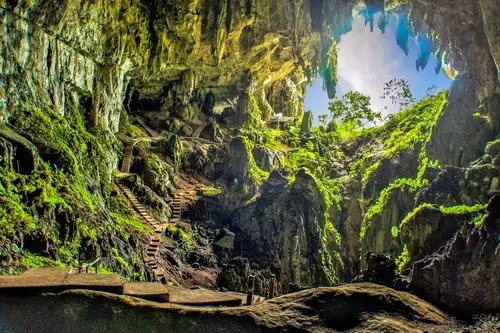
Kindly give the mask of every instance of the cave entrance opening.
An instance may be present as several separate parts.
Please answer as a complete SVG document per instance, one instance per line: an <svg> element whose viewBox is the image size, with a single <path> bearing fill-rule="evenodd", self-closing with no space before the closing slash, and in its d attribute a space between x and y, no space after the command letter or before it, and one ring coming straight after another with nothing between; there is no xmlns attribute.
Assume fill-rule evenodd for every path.
<svg viewBox="0 0 500 333"><path fill-rule="evenodd" d="M351 91L356 91L370 97L372 110L382 114L382 120L404 108L387 96L383 98L385 84L392 79L403 80L409 85L411 96L417 101L422 99L426 96L450 88L453 75L452 70L443 60L443 54L438 52L432 53L432 41L425 34L413 32L404 13L391 12L381 13L370 13L368 9L364 9L352 20L352 30L342 35L337 45L337 81L335 97L340 99L343 95ZM330 119L330 113L327 107L331 101L323 87L323 79L320 75L306 88L305 103L305 108L313 112L315 125L319 125L326 119Z"/></svg>

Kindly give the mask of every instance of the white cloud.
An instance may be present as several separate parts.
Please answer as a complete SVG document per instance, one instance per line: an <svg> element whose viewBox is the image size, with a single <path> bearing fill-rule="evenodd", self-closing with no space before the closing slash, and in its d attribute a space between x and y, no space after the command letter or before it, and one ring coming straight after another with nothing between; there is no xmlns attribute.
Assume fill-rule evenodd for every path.
<svg viewBox="0 0 500 333"><path fill-rule="evenodd" d="M387 105L386 101L379 98L383 91L383 83L392 78L399 67L399 61L394 57L393 48L388 47L389 43L395 43L394 36L387 34L383 34L375 27L374 32L370 32L369 26L364 26L364 21L360 18L354 18L352 31L342 36L342 40L338 45L338 76L344 80L339 80L340 90L344 93L349 91L351 87L344 87L342 81L346 81L355 90L359 91L371 97L372 109L381 111L385 105Z"/></svg>

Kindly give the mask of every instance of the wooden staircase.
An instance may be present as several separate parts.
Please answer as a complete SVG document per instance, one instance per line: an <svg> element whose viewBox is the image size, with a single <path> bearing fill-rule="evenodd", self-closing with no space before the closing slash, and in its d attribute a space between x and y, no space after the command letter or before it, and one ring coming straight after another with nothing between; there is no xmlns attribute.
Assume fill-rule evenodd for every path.
<svg viewBox="0 0 500 333"><path fill-rule="evenodd" d="M133 140L128 142L124 150L124 152L122 162L120 172L124 174L128 174L130 170L131 162L132 155L134 146L135 145L137 141Z"/></svg>
<svg viewBox="0 0 500 333"><path fill-rule="evenodd" d="M191 137L198 138L199 138L203 130L206 126L206 124L202 124L198 126L192 134Z"/></svg>
<svg viewBox="0 0 500 333"><path fill-rule="evenodd" d="M181 216L181 198L179 195L175 194L173 199L172 206L172 214L171 219L174 220L180 220Z"/></svg>
<svg viewBox="0 0 500 333"><path fill-rule="evenodd" d="M123 182L120 178L117 178L116 184L129 201L134 209L137 211L142 221L146 224L150 226L155 230L155 234L151 237L146 249L146 255L144 259L145 262L152 270L156 279L162 281L165 276L163 272L158 265L157 254L161 241L161 234L166 226L166 223L161 223L152 217L141 203L137 199L133 193Z"/></svg>
<svg viewBox="0 0 500 333"><path fill-rule="evenodd" d="M131 139L125 146L120 172L117 176L115 182L120 191L122 192L140 217L144 224L148 225L156 231L147 244L144 262L152 269L155 279L162 281L166 280L164 271L160 268L157 256L161 243L161 233L165 230L168 223L163 223L153 218L123 181L122 177L128 174L130 171L133 149L136 143L143 140L154 141L163 139L162 135L152 137L143 137ZM182 211L186 210L197 195L197 187L191 182L185 180L180 177L178 187L175 191L172 204L172 215L169 222L178 225L186 225L190 227L187 223L182 223L181 218ZM205 127L205 124L199 126L192 135L198 137ZM146 131L149 135L158 133L151 131ZM147 129L143 123L142 127Z"/></svg>
<svg viewBox="0 0 500 333"><path fill-rule="evenodd" d="M127 174L130 172L131 163L133 152L134 145L141 141L158 141L163 139L163 137L161 136L156 136L154 137L141 137L132 139L128 141L124 150L122 161L121 165L120 172L122 175Z"/></svg>

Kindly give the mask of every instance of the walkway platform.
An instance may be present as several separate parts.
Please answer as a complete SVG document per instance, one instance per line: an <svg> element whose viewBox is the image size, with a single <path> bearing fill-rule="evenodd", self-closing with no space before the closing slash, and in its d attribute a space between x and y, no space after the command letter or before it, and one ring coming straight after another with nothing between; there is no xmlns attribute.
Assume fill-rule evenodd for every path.
<svg viewBox="0 0 500 333"><path fill-rule="evenodd" d="M191 306L241 306L243 301L242 298L229 293L217 292L201 288L197 289L185 289L178 287L166 287L170 296L170 303Z"/></svg>
<svg viewBox="0 0 500 333"><path fill-rule="evenodd" d="M119 294L123 294L123 282L120 276L113 274L100 275L98 274L70 274L70 270L66 268L40 268L36 269L31 269L19 276L0 276L0 294L12 294L25 292L44 293L56 293L68 290L77 289L85 289L89 290L102 291Z"/></svg>
<svg viewBox="0 0 500 333"><path fill-rule="evenodd" d="M124 285L123 294L126 295L154 301L159 302L168 302L170 297L168 292L164 285L158 282L144 283L140 282L141 283L125 283Z"/></svg>
<svg viewBox="0 0 500 333"><path fill-rule="evenodd" d="M189 306L203 307L214 306L239 306L245 303L246 295L232 292L217 292L202 288L196 289L188 289L172 286L167 286L157 282L126 283L119 275L113 274L71 273L69 268L38 268L31 269L20 275L0 275L0 295L12 296L32 293L36 294L43 293L59 293L64 291L80 289L107 292L120 295L125 295L162 303L166 302Z"/></svg>

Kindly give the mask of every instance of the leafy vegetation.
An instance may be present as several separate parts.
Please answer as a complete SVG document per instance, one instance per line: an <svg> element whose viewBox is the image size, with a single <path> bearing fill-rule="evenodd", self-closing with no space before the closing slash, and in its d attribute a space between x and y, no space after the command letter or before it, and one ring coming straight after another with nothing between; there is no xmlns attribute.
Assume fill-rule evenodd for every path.
<svg viewBox="0 0 500 333"><path fill-rule="evenodd" d="M198 190L201 195L210 197L212 196L216 196L222 193L222 189L219 187L203 187Z"/></svg>
<svg viewBox="0 0 500 333"><path fill-rule="evenodd" d="M428 167L437 164L430 161L425 150L425 145L430 138L432 128L434 127L446 103L446 92L441 92L440 94L428 98L393 116L391 120L381 128L371 131L379 134L382 138L385 149L383 154L378 155L371 153L367 153L363 156L353 165L350 173L355 174L362 171L362 179L366 182L378 167L372 167L384 158L390 158L404 151L417 148L419 160L419 164L416 175L412 178L400 178L393 181L381 191L380 195L368 209L365 214L360 232L360 239L364 238L366 231L374 217L378 215L382 212L393 192L397 189L414 193L429 181L425 178L425 172Z"/></svg>
<svg viewBox="0 0 500 333"><path fill-rule="evenodd" d="M0 170L0 240L0 250L16 248L20 234L26 235L36 230L43 241L51 246L50 253L38 254L30 253L28 249L12 253L24 268L46 266L77 265L80 254L82 241L93 242L96 247L100 247L99 241L115 232L123 239L128 239L131 234L148 232L145 227L130 211L122 198L111 196L114 173L111 168L114 160L112 152L119 149L118 142L112 136L98 129L88 131L82 109L77 105L70 105L63 116L51 109L39 107L27 102L17 109L12 118L12 126L24 136L32 140L35 145L27 145L33 152L36 168L30 175L19 175L7 162ZM75 233L62 232L64 224L74 226Z"/></svg>
<svg viewBox="0 0 500 333"><path fill-rule="evenodd" d="M335 98L329 104L328 108L331 114L331 120L337 123L341 121L347 123L352 123L357 127L361 127L365 121L370 122L381 119L381 114L372 110L370 103L370 97L355 91L351 91L343 95L341 99Z"/></svg>
<svg viewBox="0 0 500 333"><path fill-rule="evenodd" d="M393 111L398 111L407 107L415 103L416 100L413 96L411 90L409 81L401 78L394 78L385 82L383 89L382 99L389 99L394 108ZM427 95L430 96L431 94Z"/></svg>
<svg viewBox="0 0 500 333"><path fill-rule="evenodd" d="M196 243L194 239L192 234L185 231L181 228L172 224L167 227L166 231L166 235L172 238L172 239L180 241L183 247L189 249L194 247Z"/></svg>
<svg viewBox="0 0 500 333"><path fill-rule="evenodd" d="M321 71L323 77L324 89L326 89L329 98L331 99L335 97L337 82L337 45L336 41L332 39L330 48L324 59Z"/></svg>
<svg viewBox="0 0 500 333"><path fill-rule="evenodd" d="M400 255L395 260L397 267L396 271L400 274L402 274L404 269L407 265L410 259L410 255L406 244L404 244L403 249Z"/></svg>
<svg viewBox="0 0 500 333"><path fill-rule="evenodd" d="M249 165L248 166L250 175L256 184L260 184L264 181L269 177L269 173L259 168L256 163L252 152L254 147L254 143L246 137L243 137L245 148L247 152L248 160Z"/></svg>

